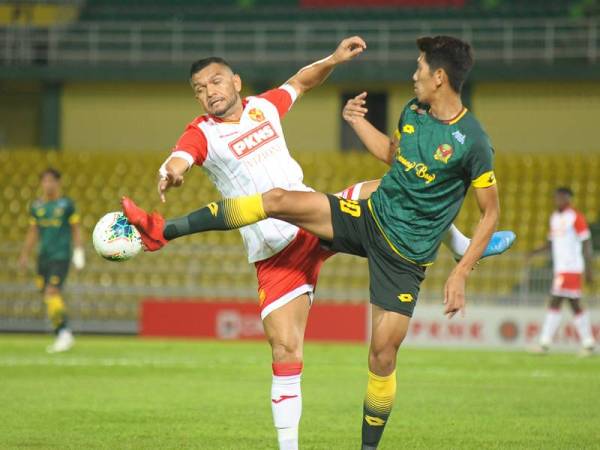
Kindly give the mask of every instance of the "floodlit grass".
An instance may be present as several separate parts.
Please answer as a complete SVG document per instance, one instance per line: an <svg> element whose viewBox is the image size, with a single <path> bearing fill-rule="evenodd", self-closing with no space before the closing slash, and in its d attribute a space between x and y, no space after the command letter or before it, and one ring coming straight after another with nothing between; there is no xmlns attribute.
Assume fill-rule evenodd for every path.
<svg viewBox="0 0 600 450"><path fill-rule="evenodd" d="M270 353L266 342L246 343L202 341L169 341L116 337L80 337L75 348L67 354L47 355L44 351L50 336L0 335L0 449L277 449L270 408ZM536 357L521 353L412 349L400 351L398 370L398 395L379 449L581 449L600 448L600 357L580 359L573 355L563 354ZM366 346L307 344L305 351L305 368L303 378L304 411L301 426L301 449L359 449L362 400L366 383Z"/></svg>

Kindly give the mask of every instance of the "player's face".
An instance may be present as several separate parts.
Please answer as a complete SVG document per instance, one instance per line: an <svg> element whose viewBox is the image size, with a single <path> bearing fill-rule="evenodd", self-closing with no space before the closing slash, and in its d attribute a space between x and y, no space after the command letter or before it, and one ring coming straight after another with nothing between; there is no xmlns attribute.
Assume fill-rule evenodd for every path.
<svg viewBox="0 0 600 450"><path fill-rule="evenodd" d="M42 177L40 182L43 194L48 197L52 197L57 195L60 189L60 181L50 174L46 174Z"/></svg>
<svg viewBox="0 0 600 450"><path fill-rule="evenodd" d="M430 67L425 58L425 54L421 52L417 60L417 67L413 75L414 89L415 94L420 103L430 103L433 94L439 85L439 76L438 71L432 73Z"/></svg>
<svg viewBox="0 0 600 450"><path fill-rule="evenodd" d="M559 210L563 210L569 206L570 205L571 197L567 194L561 192L557 192L559 193L556 193L554 198L555 202L555 207Z"/></svg>
<svg viewBox="0 0 600 450"><path fill-rule="evenodd" d="M197 99L201 104L207 113L219 117L226 117L231 114L239 101L240 103L241 80L239 76L235 74L227 67L217 63L213 63L194 74L191 79L191 84Z"/></svg>

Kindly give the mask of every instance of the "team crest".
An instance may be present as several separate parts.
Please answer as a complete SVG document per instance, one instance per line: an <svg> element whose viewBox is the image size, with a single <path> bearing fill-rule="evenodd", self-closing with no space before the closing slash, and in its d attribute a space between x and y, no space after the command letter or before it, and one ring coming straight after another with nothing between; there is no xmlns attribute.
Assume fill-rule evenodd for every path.
<svg viewBox="0 0 600 450"><path fill-rule="evenodd" d="M412 134L415 132L415 129L413 125L409 124L405 124L402 129L402 131L403 133Z"/></svg>
<svg viewBox="0 0 600 450"><path fill-rule="evenodd" d="M452 157L454 151L452 146L448 144L441 144L436 150L433 158L446 164L447 164L449 159Z"/></svg>
<svg viewBox="0 0 600 450"><path fill-rule="evenodd" d="M266 119L263 113L260 109L256 108L253 108L249 111L248 116L254 121L258 122L262 122Z"/></svg>

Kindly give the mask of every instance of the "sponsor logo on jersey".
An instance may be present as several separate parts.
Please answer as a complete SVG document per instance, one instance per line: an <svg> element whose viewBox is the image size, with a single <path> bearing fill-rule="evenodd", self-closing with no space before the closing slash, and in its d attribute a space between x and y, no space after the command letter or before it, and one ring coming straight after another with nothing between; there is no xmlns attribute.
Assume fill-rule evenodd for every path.
<svg viewBox="0 0 600 450"><path fill-rule="evenodd" d="M251 120L258 122L262 122L266 119L263 113L260 109L256 108L253 108L249 110L248 115Z"/></svg>
<svg viewBox="0 0 600 450"><path fill-rule="evenodd" d="M415 129L413 125L409 124L405 124L402 129L402 131L403 133L412 134L415 132Z"/></svg>
<svg viewBox="0 0 600 450"><path fill-rule="evenodd" d="M447 164L449 159L451 158L454 152L454 151L451 145L447 144L441 144L436 150L433 158L446 164Z"/></svg>
<svg viewBox="0 0 600 450"><path fill-rule="evenodd" d="M425 164L421 162L417 163L409 160L402 155L400 149L397 153L396 158L399 163L405 167L405 171L408 172L414 169L414 172L417 177L425 180L425 183L428 184L434 181L437 175L429 172L429 167Z"/></svg>
<svg viewBox="0 0 600 450"><path fill-rule="evenodd" d="M262 146L278 138L279 137L271 123L267 121L236 139L229 143L229 148L234 154L236 158L240 159L256 150Z"/></svg>
<svg viewBox="0 0 600 450"><path fill-rule="evenodd" d="M406 293L398 295L398 298L401 302L408 303L412 302L414 299L413 295L409 293Z"/></svg>
<svg viewBox="0 0 600 450"><path fill-rule="evenodd" d="M456 130L456 131L452 133L452 135L459 143L464 144L466 138L467 137L458 130Z"/></svg>

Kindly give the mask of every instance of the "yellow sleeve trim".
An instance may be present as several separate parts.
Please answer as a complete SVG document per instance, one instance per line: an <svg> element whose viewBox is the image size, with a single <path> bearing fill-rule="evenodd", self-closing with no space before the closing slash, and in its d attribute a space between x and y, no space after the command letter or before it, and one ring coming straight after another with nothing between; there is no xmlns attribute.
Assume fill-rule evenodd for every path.
<svg viewBox="0 0 600 450"><path fill-rule="evenodd" d="M399 130L397 128L394 132L394 135L393 135L395 139L399 141L401 138L401 134Z"/></svg>
<svg viewBox="0 0 600 450"><path fill-rule="evenodd" d="M71 225L80 223L80 218L79 214L75 213L73 213L69 218L69 222Z"/></svg>
<svg viewBox="0 0 600 450"><path fill-rule="evenodd" d="M492 186L496 184L496 179L495 175L493 171L489 171L484 173L477 178L471 181L472 186L476 188L486 188Z"/></svg>

